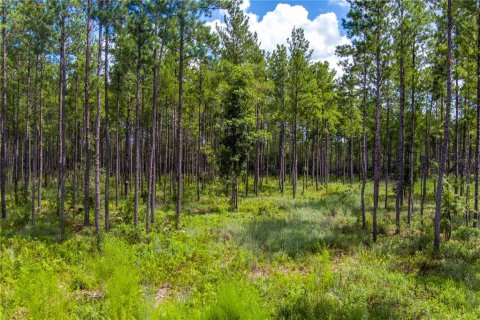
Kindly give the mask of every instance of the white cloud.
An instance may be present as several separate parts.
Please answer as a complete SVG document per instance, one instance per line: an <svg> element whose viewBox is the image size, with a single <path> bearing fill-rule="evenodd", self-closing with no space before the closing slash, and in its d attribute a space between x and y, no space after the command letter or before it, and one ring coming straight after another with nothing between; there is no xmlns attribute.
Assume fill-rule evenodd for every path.
<svg viewBox="0 0 480 320"><path fill-rule="evenodd" d="M302 6L279 3L273 11L268 12L261 18L248 10L250 4L249 0L245 0L241 8L246 12L249 18L249 25L251 30L257 33L262 48L270 52L274 50L277 44L282 44L287 45L287 38L289 38L293 27L300 27L304 29L306 38L310 43L310 47L313 51L312 59L315 61L328 61L331 67L337 69L337 74L341 74L341 69L338 65L339 58L335 56L335 50L338 45L349 43L348 37L340 35L339 23L336 14L332 12L320 14L311 21L308 17L308 11ZM206 23L214 28L218 25L223 25L219 19ZM342 1L335 0L337 3Z"/></svg>
<svg viewBox="0 0 480 320"><path fill-rule="evenodd" d="M243 0L242 4L240 6L241 9L245 11L247 11L247 10L250 6L250 0Z"/></svg>

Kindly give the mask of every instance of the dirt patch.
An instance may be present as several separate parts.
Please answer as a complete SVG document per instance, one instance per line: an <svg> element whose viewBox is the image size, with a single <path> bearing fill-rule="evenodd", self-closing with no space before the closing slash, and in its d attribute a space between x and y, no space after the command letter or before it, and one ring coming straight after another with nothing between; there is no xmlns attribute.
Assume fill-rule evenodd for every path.
<svg viewBox="0 0 480 320"><path fill-rule="evenodd" d="M172 294L171 287L170 283L165 283L156 291L155 298L155 305L157 306L163 301L169 298Z"/></svg>
<svg viewBox="0 0 480 320"><path fill-rule="evenodd" d="M90 299L100 299L104 297L103 293L97 290L82 290L78 292L77 293L75 298L77 299L77 300L85 298Z"/></svg>
<svg viewBox="0 0 480 320"><path fill-rule="evenodd" d="M261 267L254 267L250 272L249 276L254 279L257 278L265 278L269 276L269 271L267 268Z"/></svg>

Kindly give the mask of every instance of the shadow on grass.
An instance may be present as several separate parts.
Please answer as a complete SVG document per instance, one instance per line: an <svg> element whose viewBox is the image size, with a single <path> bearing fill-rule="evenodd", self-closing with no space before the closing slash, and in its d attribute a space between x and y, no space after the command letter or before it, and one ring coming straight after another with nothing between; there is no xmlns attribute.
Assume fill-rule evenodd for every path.
<svg viewBox="0 0 480 320"><path fill-rule="evenodd" d="M237 236L239 242L257 252L264 252L268 254L284 253L292 257L302 256L308 253L315 253L327 248L343 252L349 252L357 246L370 244L370 234L359 225L355 216L357 205L357 200L354 194L347 192L339 192L317 200L308 200L295 202L291 208L291 213L283 217L259 217L246 223Z"/></svg>
<svg viewBox="0 0 480 320"><path fill-rule="evenodd" d="M360 228L355 232L344 232L345 228L333 228L317 222L305 221L300 220L295 216L285 219L276 219L272 218L259 221L253 221L247 224L244 232L240 237L240 241L248 246L252 246L254 250L258 249L263 252L272 253L282 252L292 257L300 256L305 254L318 252L325 248L329 248L340 251L349 252L356 246L370 244L369 234Z"/></svg>

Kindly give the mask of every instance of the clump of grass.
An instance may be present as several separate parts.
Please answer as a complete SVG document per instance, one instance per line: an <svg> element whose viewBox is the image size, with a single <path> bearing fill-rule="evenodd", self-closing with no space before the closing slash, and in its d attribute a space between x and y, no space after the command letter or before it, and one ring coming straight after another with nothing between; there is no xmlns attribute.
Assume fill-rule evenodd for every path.
<svg viewBox="0 0 480 320"><path fill-rule="evenodd" d="M205 320L233 320L237 319L248 320L264 320L269 318L268 312L263 304L263 300L256 289L244 281L239 281L220 284L216 296L206 308L205 312L201 318Z"/></svg>
<svg viewBox="0 0 480 320"><path fill-rule="evenodd" d="M103 304L105 316L115 319L141 319L147 316L149 308L149 298L144 296L140 283L140 276L138 272L136 255L131 246L123 241L113 237L105 237L102 246L102 253L100 258L94 262L94 268L96 276L100 283L100 288L104 293L105 300Z"/></svg>
<svg viewBox="0 0 480 320"><path fill-rule="evenodd" d="M23 267L21 271L14 290L15 294L17 308L11 318L20 318L23 313L29 319L64 319L68 315L72 308L71 300L67 289L64 284L59 281L58 274L47 266L41 263L33 263Z"/></svg>

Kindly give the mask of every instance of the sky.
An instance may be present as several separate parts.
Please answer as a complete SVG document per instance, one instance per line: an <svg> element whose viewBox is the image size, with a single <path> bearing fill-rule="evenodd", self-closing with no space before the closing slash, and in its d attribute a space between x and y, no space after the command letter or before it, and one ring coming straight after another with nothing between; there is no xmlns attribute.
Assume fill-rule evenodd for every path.
<svg viewBox="0 0 480 320"><path fill-rule="evenodd" d="M283 1L273 0L244 0L242 8L249 17L250 30L256 32L262 48L269 52L273 51L278 43L287 45L287 40L294 26L304 28L306 38L310 43L310 47L313 51L312 61L328 61L332 68L336 69L338 76L342 73L338 65L339 58L335 56L335 49L337 45L349 43L344 31L341 26L341 21L346 15L349 9L347 0L287 0ZM214 26L223 22L223 11L215 13L207 24Z"/></svg>

